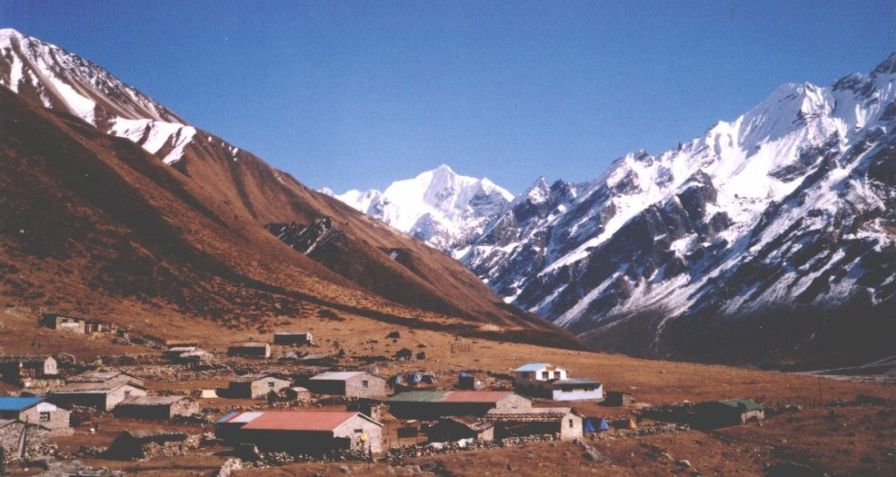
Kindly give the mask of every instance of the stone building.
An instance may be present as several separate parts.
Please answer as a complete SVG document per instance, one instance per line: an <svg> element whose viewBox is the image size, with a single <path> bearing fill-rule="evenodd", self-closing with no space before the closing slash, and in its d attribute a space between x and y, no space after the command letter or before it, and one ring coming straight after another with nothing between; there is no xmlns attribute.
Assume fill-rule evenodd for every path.
<svg viewBox="0 0 896 477"><path fill-rule="evenodd" d="M485 419L495 424L495 438L500 439L517 436L557 434L564 440L571 440L583 437L583 419L569 407L561 408L540 408L505 410L497 409L490 410L486 415Z"/></svg>
<svg viewBox="0 0 896 477"><path fill-rule="evenodd" d="M351 398L383 399L386 395L386 379L364 371L333 371L319 374L309 379L306 386L312 393L344 396Z"/></svg>
<svg viewBox="0 0 896 477"><path fill-rule="evenodd" d="M278 393L282 390L291 386L291 381L282 379L266 374L247 374L236 378L230 381L228 388L228 397L235 398L249 398L253 399L265 397L271 392Z"/></svg>
<svg viewBox="0 0 896 477"><path fill-rule="evenodd" d="M54 378L58 376L58 362L51 356L42 357L38 356L27 357L5 356L0 358L0 374L5 381L15 383L21 383L31 379L41 379Z"/></svg>
<svg viewBox="0 0 896 477"><path fill-rule="evenodd" d="M0 397L0 419L12 419L46 429L53 435L67 435L71 433L70 422L70 412L45 401L44 397Z"/></svg>
<svg viewBox="0 0 896 477"><path fill-rule="evenodd" d="M235 443L252 443L265 450L285 451L290 453L319 455L335 450L353 450L380 453L382 449L382 424L363 414L356 412L334 411L266 411L262 412L233 412L216 421L216 433L219 438Z"/></svg>
<svg viewBox="0 0 896 477"><path fill-rule="evenodd" d="M450 442L465 439L472 439L477 441L488 442L494 441L494 423L474 416L450 416L441 419L435 424L425 430L427 437L430 442Z"/></svg>
<svg viewBox="0 0 896 477"><path fill-rule="evenodd" d="M446 416L483 416L491 410L496 409L507 411L532 409L532 405L529 399L509 391L411 391L394 395L387 400L392 414L403 419L436 419Z"/></svg>
<svg viewBox="0 0 896 477"><path fill-rule="evenodd" d="M273 343L279 345L313 345L313 337L311 332L275 332L273 336Z"/></svg>
<svg viewBox="0 0 896 477"><path fill-rule="evenodd" d="M144 387L128 381L114 380L105 382L72 382L55 390L50 393L49 400L56 404L68 406L75 405L91 407L104 411L111 411L121 402L128 399L148 395Z"/></svg>
<svg viewBox="0 0 896 477"><path fill-rule="evenodd" d="M114 412L116 416L143 419L168 419L178 416L191 416L199 413L199 405L194 401L184 396L144 396L140 397L134 397L124 400L115 407Z"/></svg>
<svg viewBox="0 0 896 477"><path fill-rule="evenodd" d="M271 354L271 349L269 343L255 342L246 342L229 345L228 349L228 356L236 356L260 358L270 358Z"/></svg>

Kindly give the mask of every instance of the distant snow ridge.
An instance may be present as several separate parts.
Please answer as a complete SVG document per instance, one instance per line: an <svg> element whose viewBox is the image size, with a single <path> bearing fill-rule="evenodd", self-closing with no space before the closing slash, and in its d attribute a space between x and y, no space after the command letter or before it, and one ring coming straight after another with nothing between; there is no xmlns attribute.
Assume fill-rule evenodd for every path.
<svg viewBox="0 0 896 477"><path fill-rule="evenodd" d="M567 327L598 347L655 355L671 340L686 348L690 336L721 328L726 320L777 306L806 305L830 310L839 306L896 306L896 53L868 74L851 74L826 87L807 83L782 85L758 105L732 121L720 121L700 136L656 156L640 150L618 158L601 178L585 184L540 179L514 199L489 183L456 176L445 166L391 186L385 191L349 191L339 199L454 255L506 300ZM675 340L663 337L672 326L678 329Z"/></svg>
<svg viewBox="0 0 896 477"><path fill-rule="evenodd" d="M109 134L126 138L138 144L150 153L159 155L166 164L172 164L181 159L185 147L193 140L196 130L166 108L118 79L102 68L56 46L8 29L0 29L0 84L17 93L52 109L63 111L78 117Z"/></svg>
<svg viewBox="0 0 896 477"><path fill-rule="evenodd" d="M702 136L655 156L640 150L617 159L599 181L576 186L559 181L550 186L542 178L484 228L484 232L457 256L508 301L578 331L619 329L620 320L653 310L665 317L654 326L657 341L667 325L684 317L702 317L704 329L715 320L778 304L836 305L857 300L870 305L896 302L896 122L896 53L867 75L852 74L824 87L808 83L783 85L758 105L731 122L718 122Z"/></svg>
<svg viewBox="0 0 896 477"><path fill-rule="evenodd" d="M437 168L420 174L414 178L394 182L383 191L373 190L366 191L352 190L336 196L341 201L404 232L421 239L434 247L450 253L460 250L481 233L487 222L493 217L504 210L513 198L512 194L485 178L481 179L459 175L446 165L442 165Z"/></svg>

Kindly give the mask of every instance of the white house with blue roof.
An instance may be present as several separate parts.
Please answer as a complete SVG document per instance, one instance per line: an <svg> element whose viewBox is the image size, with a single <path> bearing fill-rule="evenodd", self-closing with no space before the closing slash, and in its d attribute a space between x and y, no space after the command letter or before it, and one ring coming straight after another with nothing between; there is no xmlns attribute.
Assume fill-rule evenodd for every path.
<svg viewBox="0 0 896 477"><path fill-rule="evenodd" d="M528 363L515 369L513 372L514 385L526 386L561 379L567 379L567 370L548 363Z"/></svg>
<svg viewBox="0 0 896 477"><path fill-rule="evenodd" d="M558 401L599 400L604 399L603 387L601 383L590 379L570 379L566 369L547 363L528 363L513 370L514 390L520 394Z"/></svg>
<svg viewBox="0 0 896 477"><path fill-rule="evenodd" d="M70 412L46 401L44 397L0 397L0 419L17 421L45 428L56 434L64 434L70 431L70 425L69 420Z"/></svg>

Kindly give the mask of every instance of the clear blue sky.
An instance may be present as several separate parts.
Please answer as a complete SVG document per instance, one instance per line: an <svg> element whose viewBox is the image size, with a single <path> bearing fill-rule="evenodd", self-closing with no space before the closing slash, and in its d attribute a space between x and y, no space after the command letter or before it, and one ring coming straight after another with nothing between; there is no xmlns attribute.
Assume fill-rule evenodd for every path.
<svg viewBox="0 0 896 477"><path fill-rule="evenodd" d="M251 151L313 187L377 188L445 162L466 175L487 176L518 194L539 175L570 180L597 178L613 158L640 147L656 153L702 133L718 119L732 119L766 96L780 83L806 81L824 84L850 72L870 70L896 48L896 1L657 2L395 1L286 2L151 1L0 1L0 24L59 45L96 62L197 125Z"/></svg>

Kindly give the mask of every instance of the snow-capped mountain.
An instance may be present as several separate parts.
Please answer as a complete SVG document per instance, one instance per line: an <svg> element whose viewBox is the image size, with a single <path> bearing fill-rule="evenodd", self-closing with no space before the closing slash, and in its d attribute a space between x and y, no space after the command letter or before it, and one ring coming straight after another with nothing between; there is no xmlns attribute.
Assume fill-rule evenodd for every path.
<svg viewBox="0 0 896 477"><path fill-rule="evenodd" d="M896 312L896 157L896 53L868 74L852 74L824 87L808 83L783 85L752 109L731 122L720 121L701 136L655 156L641 150L618 158L601 178L585 184L549 183L542 177L512 201L488 201L486 211L451 215L466 194L440 193L439 171L450 177L445 167L396 183L385 191L351 191L338 197L353 206L436 245L462 261L507 301L574 331L596 347L640 354L753 360L804 347L824 348L848 314L861 313L872 321ZM867 323L854 326L867 332L875 327ZM463 235L433 232L464 229Z"/></svg>
<svg viewBox="0 0 896 477"><path fill-rule="evenodd" d="M56 46L8 29L0 29L0 57L6 61L0 61L0 83L18 94L46 107L67 112L112 135L128 138L151 153L160 155L167 164L178 161L182 157L184 147L193 139L196 129L188 125L179 117L160 104L119 80L102 68Z"/></svg>
<svg viewBox="0 0 896 477"><path fill-rule="evenodd" d="M542 178L485 228L485 233L462 252L460 259L510 302L555 321L602 347L649 354L678 351L699 341L700 336L719 338L732 318L763 314L772 309L802 305L818 310L857 305L896 310L896 121L896 53L867 75L852 74L824 87L807 83L782 85L765 100L732 122L719 122L701 136L655 156L641 150L617 159L600 180L576 187L559 181L549 186ZM814 330L809 325L799 339L810 339Z"/></svg>
<svg viewBox="0 0 896 477"><path fill-rule="evenodd" d="M435 169L424 172L411 179L397 181L388 186L384 191L372 190L365 191L353 190L334 196L352 207L384 222L401 231L423 240L434 247L450 253L460 250L481 234L487 222L505 209L513 198L512 194L485 178L481 179L459 175L446 165L441 165Z"/></svg>

